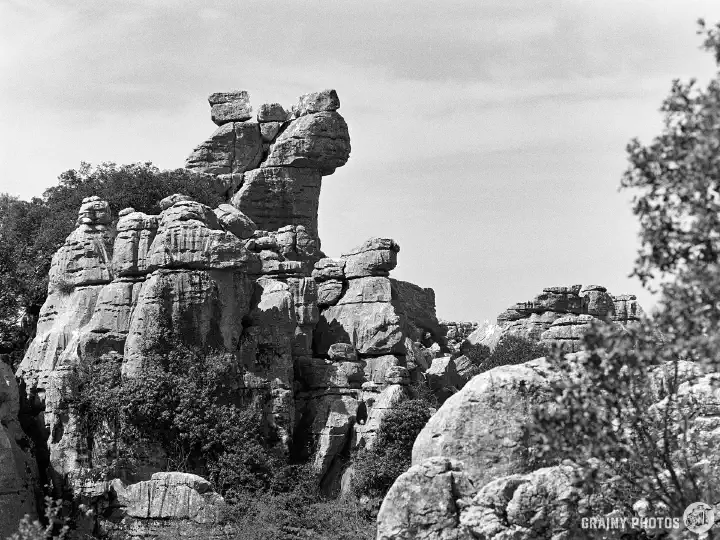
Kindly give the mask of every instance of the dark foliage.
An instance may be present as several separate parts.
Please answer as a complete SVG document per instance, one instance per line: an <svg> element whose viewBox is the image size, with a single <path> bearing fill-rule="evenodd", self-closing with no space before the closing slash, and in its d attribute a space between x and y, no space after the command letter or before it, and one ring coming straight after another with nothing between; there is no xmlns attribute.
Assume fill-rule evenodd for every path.
<svg viewBox="0 0 720 540"><path fill-rule="evenodd" d="M555 387L557 401L536 411L528 433L537 439L540 459L552 464L567 458L583 466L586 476L582 485L587 494L602 494L610 506L629 509L640 498L646 499L657 511L680 516L690 502L719 500L720 472L708 426L696 420L702 405L682 383L696 379L691 370L717 372L720 355L720 234L720 137L720 70L705 90L698 89L694 80L687 84L675 81L662 109L666 117L663 131L648 147L635 140L628 147L630 166L623 180L623 187L636 189L635 212L640 218L642 242L634 273L648 285L654 280L661 294L658 308L651 318L631 327L599 326L585 338L585 353L570 361L557 351L551 359L566 376ZM720 25L710 29L701 23L705 49L714 54L720 68Z"/></svg>
<svg viewBox="0 0 720 540"><path fill-rule="evenodd" d="M416 438L434 412L431 405L426 399L409 399L400 403L398 407L387 413L378 430L375 442L370 450L360 449L354 462L355 471L352 488L357 497L364 495L376 499L382 499L398 476L406 471L411 466L412 448Z"/></svg>

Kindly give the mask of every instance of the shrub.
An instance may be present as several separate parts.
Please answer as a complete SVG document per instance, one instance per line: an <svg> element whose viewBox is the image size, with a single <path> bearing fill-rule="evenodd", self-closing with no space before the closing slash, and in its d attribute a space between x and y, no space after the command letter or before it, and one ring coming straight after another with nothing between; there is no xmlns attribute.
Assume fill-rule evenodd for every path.
<svg viewBox="0 0 720 540"><path fill-rule="evenodd" d="M355 474L353 478L352 489L357 497L366 496L378 499L383 498L398 476L406 471L411 466L412 448L418 435L432 415L433 410L430 403L423 399L410 399L400 403L397 408L390 410L383 419L376 435L376 439L371 449L360 449L354 461Z"/></svg>
<svg viewBox="0 0 720 540"><path fill-rule="evenodd" d="M159 448L166 458L168 469L201 474L213 482L220 493L232 498L237 490L255 491L270 488L275 471L282 469L284 463L271 452L268 435L264 431L261 395L251 399L243 396L234 356L180 348L163 357L154 358L139 377L123 378L120 374L121 357L114 355L107 355L79 370L70 384L76 389L74 405L83 425L93 457L93 469L106 478L131 474L138 462L147 458L146 452L151 448Z"/></svg>
<svg viewBox="0 0 720 540"><path fill-rule="evenodd" d="M520 364L531 360L545 356L548 352L548 348L540 343L524 337L511 334L502 337L492 352L486 347L482 345L475 346L471 351L472 357L469 357L477 367L477 373L481 373L500 366Z"/></svg>
<svg viewBox="0 0 720 540"><path fill-rule="evenodd" d="M567 358L556 351L550 359L565 376L555 385L556 401L535 411L527 434L537 440L540 460L551 464L567 458L581 465L585 473L585 493L604 493L612 506L629 507L642 497L656 508L664 507L670 515L681 515L691 501L720 502L720 467L712 429L702 417L713 415L711 402L696 402L690 394L679 391L681 382L692 378L686 370L717 373L720 350L720 174L718 169L720 104L720 25L708 29L701 21L700 31L705 37L703 47L714 54L719 72L704 90L698 88L694 80L687 84L675 81L662 109L665 115L663 132L646 146L635 140L628 145L630 165L623 179L623 187L639 190L634 198L634 213L639 216L641 245L634 272L646 285L653 284L661 294L654 316L630 328L596 327L585 337L586 353Z"/></svg>

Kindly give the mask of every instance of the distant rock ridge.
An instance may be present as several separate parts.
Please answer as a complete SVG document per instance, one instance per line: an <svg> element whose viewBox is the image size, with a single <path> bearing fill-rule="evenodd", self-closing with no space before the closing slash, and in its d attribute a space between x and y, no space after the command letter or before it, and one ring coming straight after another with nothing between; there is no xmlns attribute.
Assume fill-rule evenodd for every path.
<svg viewBox="0 0 720 540"><path fill-rule="evenodd" d="M497 328L494 334L490 334L479 339L475 336L469 337L471 342L484 343L491 341L496 344L502 335L514 335L538 342L559 345L568 352L576 352L580 350L583 338L593 321L600 321L625 327L632 326L644 316L644 312L639 304L635 295L626 294L614 296L609 293L606 287L599 285L574 285L568 286L547 287L530 301L514 304L497 316Z"/></svg>

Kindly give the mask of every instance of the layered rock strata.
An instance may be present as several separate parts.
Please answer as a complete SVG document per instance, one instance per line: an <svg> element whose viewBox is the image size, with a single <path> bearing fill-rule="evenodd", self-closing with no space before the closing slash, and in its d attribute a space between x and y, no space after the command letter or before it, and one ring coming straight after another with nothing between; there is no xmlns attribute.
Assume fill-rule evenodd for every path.
<svg viewBox="0 0 720 540"><path fill-rule="evenodd" d="M514 304L498 316L497 323L501 330L477 341L484 344L496 345L502 335L515 335L532 341L561 346L566 352L575 352L581 349L583 337L594 321L598 321L625 326L634 324L644 316L643 310L638 303L635 295L612 296L605 287L597 285L574 285L569 287L548 287L530 301Z"/></svg>
<svg viewBox="0 0 720 540"><path fill-rule="evenodd" d="M247 91L212 94L209 99L212 119L219 127L208 139L192 151L186 162L186 167L199 173L213 175L219 193L256 223L259 229L273 231L288 225L303 226L307 234L316 240L319 249L317 226L318 207L322 176L329 175L347 162L350 152L350 142L347 124L338 111L340 103L335 89L301 95L297 104L286 110L280 103L261 104L254 119Z"/></svg>

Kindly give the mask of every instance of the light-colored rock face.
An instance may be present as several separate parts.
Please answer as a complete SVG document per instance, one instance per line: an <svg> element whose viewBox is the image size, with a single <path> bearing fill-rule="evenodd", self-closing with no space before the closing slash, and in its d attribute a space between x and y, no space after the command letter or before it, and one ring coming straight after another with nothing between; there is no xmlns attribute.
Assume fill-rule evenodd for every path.
<svg viewBox="0 0 720 540"><path fill-rule="evenodd" d="M233 206L228 204L221 204L214 211L222 227L240 239L246 239L251 238L258 227L249 217Z"/></svg>
<svg viewBox="0 0 720 540"><path fill-rule="evenodd" d="M204 142L194 149L186 161L186 168L199 172L216 175L241 173L254 168L260 163L263 153L263 142L259 124L251 121L231 122L222 125Z"/></svg>
<svg viewBox="0 0 720 540"><path fill-rule="evenodd" d="M112 274L117 277L143 275L148 272L148 257L152 243L157 232L159 220L157 216L132 211L121 215L116 228L117 234L114 242L112 260Z"/></svg>
<svg viewBox="0 0 720 540"><path fill-rule="evenodd" d="M310 437L311 461L329 483L339 478L343 461L356 447L372 445L383 417L408 395L408 383L420 380L432 361L428 348L434 342L438 357L446 350L437 341L445 335L435 316L435 292L387 277L396 266L399 247L391 238L373 238L339 258L330 260L321 252L317 224L321 180L347 161L350 149L347 125L337 111L340 102L334 90L305 95L289 112L277 103L261 106L254 121L247 94L241 91L211 95L212 118L220 127L189 156L187 166L199 175L208 175L228 203L212 209L178 193L161 200L159 216L123 209L113 232L109 205L95 197L84 200L75 229L53 259L52 284L34 339L18 371L48 447L54 481L81 490L79 478L102 464L100 435L87 433L69 398L74 370L97 359L116 363L124 378L142 377L147 367L163 368L165 355L184 347L205 349L236 362L239 378L234 384L243 398L262 399L266 430L286 453L295 438ZM118 501L124 497L123 528L110 530L141 537L157 533L157 519L169 519L175 535L175 523L196 523L193 513L205 496L202 486L149 476L163 467L164 455L152 453L133 479L143 482L118 487Z"/></svg>
<svg viewBox="0 0 720 540"><path fill-rule="evenodd" d="M243 175L242 186L232 198L231 204L249 217L260 229L273 231L289 224L304 226L310 236L317 237L317 222L319 198L322 179L320 174L316 169L308 168L276 167L265 167L248 172Z"/></svg>
<svg viewBox="0 0 720 540"><path fill-rule="evenodd" d="M299 167L317 169L323 175L330 175L339 167L344 165L348 160L350 152L350 141L347 124L341 115L336 112L319 112L302 116L290 123L277 137L271 147L265 165L272 167Z"/></svg>
<svg viewBox="0 0 720 540"><path fill-rule="evenodd" d="M17 525L26 513L36 518L36 496L38 473L34 458L27 449L27 439L20 426L18 416L20 406L18 387L10 366L0 360L0 518L0 537L8 537L17 531Z"/></svg>
<svg viewBox="0 0 720 540"><path fill-rule="evenodd" d="M186 161L186 167L198 173L214 175L217 191L254 222L259 229L273 231L287 225L302 225L320 248L317 236L317 219L321 177L332 173L347 162L350 152L350 142L347 124L338 112L339 100L334 89L302 95L290 114L278 103L263 104L258 108L257 121L251 120L252 112L247 91L240 91L212 94L209 99L212 120L220 126L207 140L194 149Z"/></svg>
<svg viewBox="0 0 720 540"><path fill-rule="evenodd" d="M640 320L644 313L633 295L611 296L605 287L598 285L575 285L568 287L547 287L531 301L515 304L499 315L497 321L500 330L493 333L493 345L497 344L503 336L510 335L526 339L533 342L543 342L549 345L560 345L566 352L576 352L582 348L583 339L593 323L615 323L626 326Z"/></svg>
<svg viewBox="0 0 720 540"><path fill-rule="evenodd" d="M480 489L473 485L461 462L437 456L414 466L398 478L384 500L378 515L377 540L413 539L434 540L565 540L584 537L578 512L579 492L573 485L575 478L574 470L570 467L560 466L541 469L525 475L513 475L497 478Z"/></svg>
<svg viewBox="0 0 720 540"><path fill-rule="evenodd" d="M345 261L344 272L346 279L370 276L386 276L397 266L397 254L401 248L391 239L379 238L371 238L360 246L342 255L342 257Z"/></svg>
<svg viewBox="0 0 720 540"><path fill-rule="evenodd" d="M191 539L224 538L224 533L221 523L222 515L225 505L223 498L212 490L208 481L196 475L174 472L153 474L151 479L128 485L123 484L120 480L114 480L110 485L110 492L115 500L116 511L109 517L101 516L99 520L100 528L113 540L123 540L127 538L155 538L162 540L181 537Z"/></svg>
<svg viewBox="0 0 720 540"><path fill-rule="evenodd" d="M480 487L498 476L528 472L529 448L523 438L522 428L528 420L532 408L553 398L550 385L557 375L543 358L523 364L497 367L473 378L457 393L448 399L420 433L413 447L413 464L418 464L431 457L441 456L462 461L468 474L475 486Z"/></svg>
<svg viewBox="0 0 720 540"><path fill-rule="evenodd" d="M215 93L210 96L208 100L211 106L211 115L212 121L221 126L230 122L243 122L252 118L252 107L249 101L249 96L247 91L241 91L222 93Z"/></svg>

